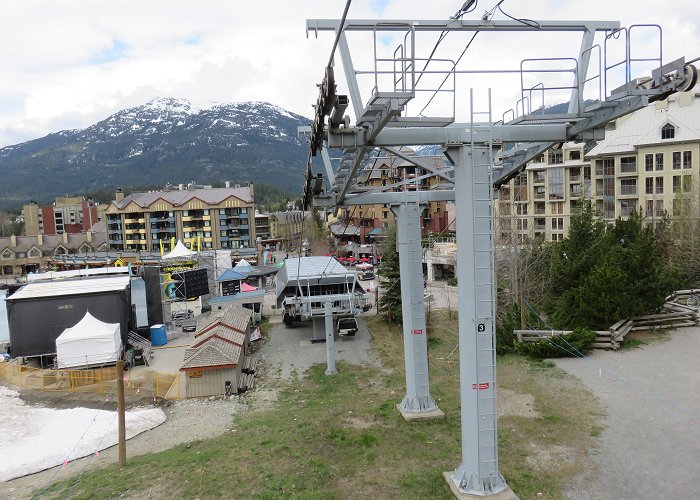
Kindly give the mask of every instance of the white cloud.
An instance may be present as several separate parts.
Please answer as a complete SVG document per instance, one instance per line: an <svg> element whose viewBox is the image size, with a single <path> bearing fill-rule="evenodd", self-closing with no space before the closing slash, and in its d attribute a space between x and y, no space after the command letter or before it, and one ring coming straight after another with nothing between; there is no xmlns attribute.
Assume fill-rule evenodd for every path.
<svg viewBox="0 0 700 500"><path fill-rule="evenodd" d="M340 18L345 0L325 0L240 2L224 0L185 1L160 0L115 2L26 0L5 4L0 22L0 146L33 138L64 128L83 128L123 108L140 104L157 96L184 97L198 104L248 100L265 100L309 117L333 40L331 32L306 38L305 23L306 18ZM502 7L512 16L539 19L597 19L620 20L624 26L633 23L658 23L664 27L664 61L683 55L690 59L700 55L699 14L694 1L678 0L672 9L659 10L658 5L647 0L614 2L593 0L587 2L534 0L528 3L505 1ZM578 49L578 38L537 34L533 36L481 33L463 59L464 68L517 67L523 57L572 56ZM354 0L350 7L349 19L445 19L461 7L462 1L433 0ZM520 80L512 75L485 76L459 76L458 87L494 88L494 107L501 112L512 104ZM370 38L350 37L357 69L369 69L373 50ZM435 56L457 58L469 35L452 33L441 45ZM417 38L423 56L427 56L438 34ZM481 2L468 19L477 19L497 1ZM363 98L367 97L374 81L362 76ZM346 90L340 66L336 68L341 92ZM495 19L505 19L499 12Z"/></svg>

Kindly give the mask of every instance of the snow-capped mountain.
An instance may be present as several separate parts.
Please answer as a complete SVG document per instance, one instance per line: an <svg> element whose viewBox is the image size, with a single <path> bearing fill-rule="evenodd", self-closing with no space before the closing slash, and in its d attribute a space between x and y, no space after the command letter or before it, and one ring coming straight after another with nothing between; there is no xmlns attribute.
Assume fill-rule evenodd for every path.
<svg viewBox="0 0 700 500"><path fill-rule="evenodd" d="M184 99L158 98L143 105L123 110L83 130L65 130L34 140L0 149L0 197L6 206L17 205L30 198L45 199L68 193L85 193L105 188L187 182L211 183L219 180L264 182L294 190L302 185L302 175L306 162L308 147L305 140L297 138L297 126L311 124L309 119L264 102L226 103L200 109Z"/></svg>

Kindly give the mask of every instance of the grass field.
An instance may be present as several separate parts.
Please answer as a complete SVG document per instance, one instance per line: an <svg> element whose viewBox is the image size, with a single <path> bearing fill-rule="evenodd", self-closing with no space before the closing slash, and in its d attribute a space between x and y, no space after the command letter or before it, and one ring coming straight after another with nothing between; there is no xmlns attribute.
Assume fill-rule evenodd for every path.
<svg viewBox="0 0 700 500"><path fill-rule="evenodd" d="M40 494L50 497L93 498L133 497L144 498L382 498L453 498L440 473L453 469L460 464L460 437L457 336L455 319L448 319L445 310L432 314L429 338L431 393L447 417L441 422L405 423L393 408L404 397L403 346L398 327L389 328L376 316L367 320L384 368L338 364L338 375L325 377L323 364L313 367L301 381L280 387L276 404L266 409L248 411L234 418L231 430L220 437L130 459L124 470L112 465L54 485ZM560 498L567 479L585 469L587 453L601 432L599 406L579 384L550 363L533 361L521 357L511 356L498 358L499 403L507 412L499 421L499 466L509 485L521 498ZM273 380L266 380L267 388L277 383Z"/></svg>

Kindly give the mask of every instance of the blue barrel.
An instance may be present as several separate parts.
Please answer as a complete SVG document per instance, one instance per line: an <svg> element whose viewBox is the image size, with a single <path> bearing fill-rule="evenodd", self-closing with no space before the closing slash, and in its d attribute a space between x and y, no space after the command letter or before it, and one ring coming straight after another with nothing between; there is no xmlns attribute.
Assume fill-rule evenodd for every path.
<svg viewBox="0 0 700 500"><path fill-rule="evenodd" d="M161 346L167 344L167 335L166 326L162 324L157 324L150 327L151 342L152 346Z"/></svg>

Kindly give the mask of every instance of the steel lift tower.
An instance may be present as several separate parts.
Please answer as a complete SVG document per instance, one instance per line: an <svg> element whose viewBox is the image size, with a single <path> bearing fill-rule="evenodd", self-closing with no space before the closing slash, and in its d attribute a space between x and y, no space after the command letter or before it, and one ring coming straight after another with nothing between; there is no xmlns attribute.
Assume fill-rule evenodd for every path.
<svg viewBox="0 0 700 500"><path fill-rule="evenodd" d="M457 276L459 284L459 338L461 426L461 464L452 472L444 473L448 483L457 497L514 498L498 467L495 350L495 296L492 198L495 189L524 169L527 162L559 142L603 139L605 124L676 92L692 89L697 79L697 69L682 58L665 64L662 59L660 27L647 25L621 29L618 22L503 20L462 20L461 14L447 20L307 20L307 33L334 32L349 95L337 95L333 58L325 70L310 136L310 151L303 202L331 208L373 204L389 204L397 219L402 291L406 377L406 394L398 409L406 419L432 417L441 413L430 394L423 296L419 217L425 205L431 201L454 200L457 208ZM420 47L428 34L437 33L441 38L460 35L506 37L525 32L544 39L535 48L545 50L547 33L579 35L581 47L569 58L524 58L518 69L462 69L460 58L438 57ZM377 149L399 156L445 181L444 188L428 191L396 192L402 183L372 190L358 186L355 179L369 153ZM521 83L516 106L495 122L492 116L490 92L477 112L472 90L461 80L487 73L518 75ZM399 151L400 146L439 145L454 169L454 177ZM630 48L631 34L646 30L658 38L658 51L648 57L633 57ZM348 39L363 33L371 42L360 46L359 57L366 56L373 47L367 67L358 67ZM544 114L547 95L561 96L563 90L569 103L566 113ZM311 157L321 152L330 189L323 190L323 173L312 174ZM335 169L325 148L343 150L343 158ZM651 76L633 80L632 73L642 65L651 70ZM444 103L435 116L425 111L437 98ZM456 121L458 106L469 106L463 124ZM344 115L350 104L356 122ZM621 85L609 88L620 73ZM387 41L396 41L387 53ZM363 101L362 90L370 92ZM512 47L527 48L527 43Z"/></svg>

